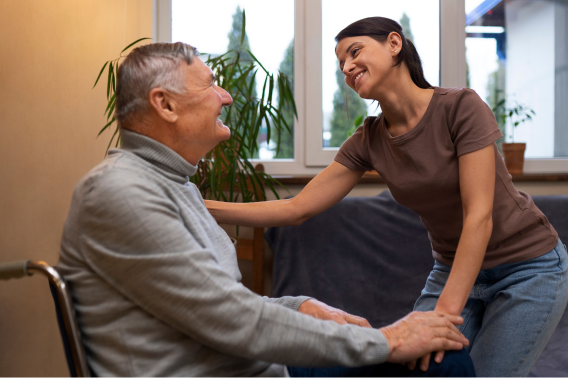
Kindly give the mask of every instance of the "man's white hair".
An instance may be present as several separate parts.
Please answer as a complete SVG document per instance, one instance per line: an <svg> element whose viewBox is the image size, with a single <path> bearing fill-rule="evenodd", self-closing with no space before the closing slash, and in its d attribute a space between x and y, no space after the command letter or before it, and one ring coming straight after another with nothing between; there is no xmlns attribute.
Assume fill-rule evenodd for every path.
<svg viewBox="0 0 568 378"><path fill-rule="evenodd" d="M186 94L184 75L182 69L182 63L191 64L197 54L197 49L187 44L178 41L177 43L157 43L145 45L134 49L121 64L118 70L117 79L115 116L119 123L129 122L134 117L150 109L149 100L149 94L152 89L159 88L174 94Z"/></svg>

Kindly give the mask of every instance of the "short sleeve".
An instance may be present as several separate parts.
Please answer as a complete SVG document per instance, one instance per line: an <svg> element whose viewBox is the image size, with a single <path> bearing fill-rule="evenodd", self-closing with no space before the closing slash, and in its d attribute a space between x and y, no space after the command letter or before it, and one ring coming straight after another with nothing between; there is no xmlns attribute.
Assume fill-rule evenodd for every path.
<svg viewBox="0 0 568 378"><path fill-rule="evenodd" d="M450 123L449 125L451 137L457 152L457 157L462 155L478 150L491 144L503 136L499 129L492 111L489 107L479 96L476 92L470 89L464 88L458 93L450 111L449 119Z"/></svg>
<svg viewBox="0 0 568 378"><path fill-rule="evenodd" d="M354 134L343 143L338 152L334 160L346 167L352 170L359 171L369 171L375 169L371 166L368 150L368 144L369 128L377 117L369 117L365 119L364 124L359 127Z"/></svg>

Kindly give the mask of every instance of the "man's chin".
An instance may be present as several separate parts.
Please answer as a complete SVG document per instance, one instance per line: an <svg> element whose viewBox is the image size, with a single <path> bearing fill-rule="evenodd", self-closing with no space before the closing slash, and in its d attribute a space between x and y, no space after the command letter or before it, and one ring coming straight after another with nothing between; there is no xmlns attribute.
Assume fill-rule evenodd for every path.
<svg viewBox="0 0 568 378"><path fill-rule="evenodd" d="M219 127L218 134L219 138L219 142L228 140L231 136L231 130L225 125L219 122L217 124L218 129Z"/></svg>

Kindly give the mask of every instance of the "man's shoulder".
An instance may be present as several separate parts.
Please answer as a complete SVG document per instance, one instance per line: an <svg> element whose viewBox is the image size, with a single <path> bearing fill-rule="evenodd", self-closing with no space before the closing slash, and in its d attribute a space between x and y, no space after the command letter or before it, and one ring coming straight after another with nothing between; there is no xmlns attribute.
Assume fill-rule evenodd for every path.
<svg viewBox="0 0 568 378"><path fill-rule="evenodd" d="M111 203L114 201L120 201L140 195L142 192L147 193L160 191L153 173L137 161L137 157L126 152L117 152L108 156L100 163L89 171L76 185L74 195L96 202L102 201L106 203Z"/></svg>

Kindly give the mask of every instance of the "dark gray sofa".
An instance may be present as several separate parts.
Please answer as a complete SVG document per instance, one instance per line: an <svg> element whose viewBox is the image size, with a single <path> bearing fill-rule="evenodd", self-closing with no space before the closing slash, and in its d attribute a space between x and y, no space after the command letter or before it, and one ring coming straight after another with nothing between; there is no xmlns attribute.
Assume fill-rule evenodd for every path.
<svg viewBox="0 0 568 378"><path fill-rule="evenodd" d="M281 227L268 229L265 235L274 253L273 280L273 296L294 295L308 295L345 311L367 318L374 328L389 324L410 312L422 289L433 264L430 244L425 227L415 213L397 203L390 193L386 191L374 197L357 197L345 198L332 208L296 227ZM568 376L568 310L545 350L531 372L531 376ZM568 242L568 196L538 196L533 199L556 229L564 242Z"/></svg>

